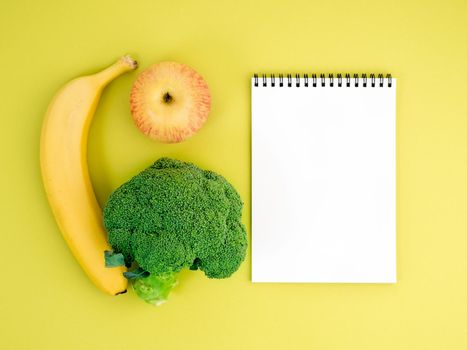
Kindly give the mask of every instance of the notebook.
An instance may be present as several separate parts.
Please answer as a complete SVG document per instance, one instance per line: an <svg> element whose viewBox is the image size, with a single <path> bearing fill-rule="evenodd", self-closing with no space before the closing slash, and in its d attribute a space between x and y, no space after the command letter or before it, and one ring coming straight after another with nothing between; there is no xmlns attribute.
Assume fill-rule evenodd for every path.
<svg viewBox="0 0 467 350"><path fill-rule="evenodd" d="M327 283L396 283L395 168L395 135L396 79L388 75L311 75L256 75L251 79L252 104L252 282Z"/></svg>

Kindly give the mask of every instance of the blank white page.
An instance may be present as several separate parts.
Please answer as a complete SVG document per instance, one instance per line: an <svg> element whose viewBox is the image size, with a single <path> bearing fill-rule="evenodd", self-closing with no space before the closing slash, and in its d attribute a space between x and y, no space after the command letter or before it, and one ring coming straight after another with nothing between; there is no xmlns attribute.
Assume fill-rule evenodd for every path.
<svg viewBox="0 0 467 350"><path fill-rule="evenodd" d="M379 78L374 88L369 82L365 88L361 77L357 88L352 77L350 88L345 82L338 88L336 78L332 88L327 77L323 88L319 77L317 86L304 87L304 78L300 78L300 87L295 86L296 77L291 88L284 80L284 87L279 87L277 76L273 88L269 76L263 88L263 78L259 78L259 86L252 85L252 282L368 283L396 283L395 183L395 116L396 80L392 78L392 86L388 87L388 79L384 78L384 87L379 87Z"/></svg>

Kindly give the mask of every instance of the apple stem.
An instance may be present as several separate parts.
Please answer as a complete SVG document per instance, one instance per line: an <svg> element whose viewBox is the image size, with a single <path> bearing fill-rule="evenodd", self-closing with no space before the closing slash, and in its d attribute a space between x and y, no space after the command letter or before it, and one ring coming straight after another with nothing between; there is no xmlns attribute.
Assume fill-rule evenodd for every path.
<svg viewBox="0 0 467 350"><path fill-rule="evenodd" d="M168 104L169 104L173 101L173 97L171 96L169 92L166 92L163 96L163 101Z"/></svg>

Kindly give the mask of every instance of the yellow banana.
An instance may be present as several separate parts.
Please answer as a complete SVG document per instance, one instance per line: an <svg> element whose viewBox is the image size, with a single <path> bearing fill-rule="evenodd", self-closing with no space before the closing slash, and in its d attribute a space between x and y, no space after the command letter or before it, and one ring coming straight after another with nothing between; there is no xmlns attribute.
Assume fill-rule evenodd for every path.
<svg viewBox="0 0 467 350"><path fill-rule="evenodd" d="M111 249L107 241L107 235L102 223L102 211L96 199L89 175L87 161L87 139L89 127L102 91L107 84L120 75L137 67L137 62L128 56L124 56L111 66L93 75L76 78L64 86L54 97L47 110L43 124L40 145L40 161L43 180L47 196L54 215L60 229L73 254L92 281L102 290L108 294L115 295L126 292L127 281L122 274L125 267L106 268L104 262L104 251Z"/></svg>

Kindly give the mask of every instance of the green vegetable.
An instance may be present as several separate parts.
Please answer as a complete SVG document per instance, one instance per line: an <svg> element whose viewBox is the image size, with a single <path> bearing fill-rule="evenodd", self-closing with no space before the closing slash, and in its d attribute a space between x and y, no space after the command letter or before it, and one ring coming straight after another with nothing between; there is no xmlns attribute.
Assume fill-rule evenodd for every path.
<svg viewBox="0 0 467 350"><path fill-rule="evenodd" d="M139 267L132 271L130 271L124 272L123 275L129 280L131 280L139 278L145 278L149 276L150 275L149 272L148 272L144 270L140 267Z"/></svg>
<svg viewBox="0 0 467 350"><path fill-rule="evenodd" d="M237 192L227 180L214 172L202 170L193 164L167 158L161 158L148 168L117 189L110 197L104 211L104 224L109 234L109 241L115 252L123 254L127 265L136 262L141 269L150 273L149 277L136 280L133 284L137 294L148 300L147 295L166 295L175 284L162 282L167 280L167 276L174 276L183 268L200 269L210 278L227 278L238 269L245 257L247 246L247 239L245 227L241 222L242 202Z"/></svg>
<svg viewBox="0 0 467 350"><path fill-rule="evenodd" d="M104 250L105 267L114 267L121 266L125 265L125 262L124 257L122 253L116 253L109 251L106 250L105 252Z"/></svg>
<svg viewBox="0 0 467 350"><path fill-rule="evenodd" d="M165 302L169 294L173 287L177 285L178 282L176 273L166 273L168 274L156 275L152 274L145 278L138 278L133 281L133 286L135 291L138 296L148 303L158 306Z"/></svg>

